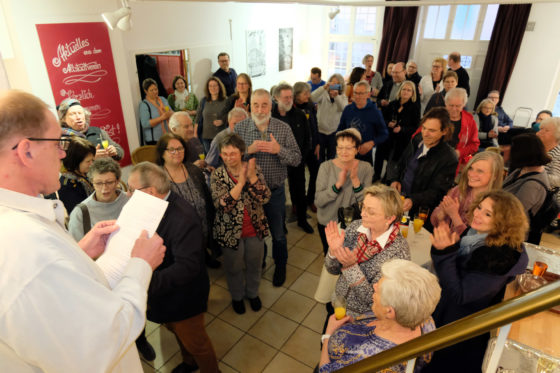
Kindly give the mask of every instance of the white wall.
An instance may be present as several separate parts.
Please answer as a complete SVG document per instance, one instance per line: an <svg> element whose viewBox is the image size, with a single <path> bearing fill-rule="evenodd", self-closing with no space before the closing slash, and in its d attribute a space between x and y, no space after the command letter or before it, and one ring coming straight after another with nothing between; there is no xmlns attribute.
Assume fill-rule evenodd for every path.
<svg viewBox="0 0 560 373"><path fill-rule="evenodd" d="M138 144L136 113L140 96L134 55L138 53L178 49L189 49L192 53L191 66L198 82L205 81L211 71L217 70L217 53L225 48L231 56L231 65L238 72L246 72L246 55L245 30L264 29L267 38L266 53L267 58L266 75L253 80L254 88L268 88L282 80L293 82L307 79L310 67L320 64L323 43L322 34L327 18L328 7L291 4L254 4L182 2L131 2L133 26L130 32L110 31L111 42L119 88L130 148L134 149ZM31 91L54 107L54 101L36 30L35 24L46 23L101 22L100 12L118 9L120 0L74 0L71 5L66 1L58 0L39 1L25 0L1 0L14 50L14 58L5 60L8 78L12 87ZM278 72L278 28L294 27L294 58L292 70ZM201 83L194 87L199 96L203 88ZM232 39L230 39L230 18L232 22Z"/></svg>
<svg viewBox="0 0 560 373"><path fill-rule="evenodd" d="M556 98L560 89L560 49L559 45L560 35L560 29L558 23L560 12L560 4L556 3L532 4L529 22L536 22L534 31L525 33L517 60L502 106L512 117L518 107L529 107L533 109L533 119L538 112L543 109L552 110Z"/></svg>

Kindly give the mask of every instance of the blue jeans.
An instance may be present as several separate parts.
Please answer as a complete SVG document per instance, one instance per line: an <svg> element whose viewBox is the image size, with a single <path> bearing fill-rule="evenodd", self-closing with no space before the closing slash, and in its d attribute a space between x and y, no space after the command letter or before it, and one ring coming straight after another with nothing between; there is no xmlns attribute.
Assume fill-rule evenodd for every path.
<svg viewBox="0 0 560 373"><path fill-rule="evenodd" d="M288 256L287 245L287 240L284 231L284 227L286 206L286 199L284 185L271 190L271 197L268 203L263 206L269 224L272 237L272 249L273 256L276 266L286 266Z"/></svg>

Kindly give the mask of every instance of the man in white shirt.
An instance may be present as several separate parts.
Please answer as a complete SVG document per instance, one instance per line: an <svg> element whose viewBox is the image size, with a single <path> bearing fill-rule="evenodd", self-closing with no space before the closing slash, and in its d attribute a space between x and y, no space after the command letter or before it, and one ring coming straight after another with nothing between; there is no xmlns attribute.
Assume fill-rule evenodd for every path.
<svg viewBox="0 0 560 373"><path fill-rule="evenodd" d="M9 372L143 372L134 341L145 325L147 290L152 272L162 261L166 249L158 235L148 239L146 231L137 239L131 254L131 259L120 282L112 290L100 269L93 260L103 253L109 233L118 229L113 221L99 222L78 244L64 228L64 210L60 201L41 199L39 194L49 194L59 189L58 175L67 142L61 139L61 127L44 102L30 94L17 91L7 91L0 95L0 239L0 369Z"/></svg>

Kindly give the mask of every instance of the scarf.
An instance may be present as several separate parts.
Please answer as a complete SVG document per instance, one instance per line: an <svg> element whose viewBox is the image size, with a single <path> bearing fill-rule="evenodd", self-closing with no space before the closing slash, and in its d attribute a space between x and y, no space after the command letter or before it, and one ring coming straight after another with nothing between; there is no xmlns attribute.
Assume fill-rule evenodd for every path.
<svg viewBox="0 0 560 373"><path fill-rule="evenodd" d="M485 115L481 113L478 113L479 120L480 124L479 131L482 132L488 132L492 130L493 128L492 117L490 116Z"/></svg>
<svg viewBox="0 0 560 373"><path fill-rule="evenodd" d="M174 91L175 99L175 107L179 110L184 110L186 109L187 99L189 95L188 91L186 89L182 92L180 92L176 90Z"/></svg>
<svg viewBox="0 0 560 373"><path fill-rule="evenodd" d="M373 258L373 256L379 253L392 244L396 238L399 233L399 225L394 223L392 230L386 243L383 249L376 240L369 241L365 233L359 233L357 241L357 256L358 264L368 261Z"/></svg>
<svg viewBox="0 0 560 373"><path fill-rule="evenodd" d="M477 231L469 227L467 234L461 238L459 245L458 257L464 258L469 256L475 249L484 245L485 245L485 240L487 236L487 233L477 233Z"/></svg>

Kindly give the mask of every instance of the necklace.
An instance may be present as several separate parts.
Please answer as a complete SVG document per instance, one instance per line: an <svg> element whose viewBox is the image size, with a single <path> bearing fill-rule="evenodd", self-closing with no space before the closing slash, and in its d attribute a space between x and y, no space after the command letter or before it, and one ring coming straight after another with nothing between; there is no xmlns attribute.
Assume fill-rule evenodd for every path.
<svg viewBox="0 0 560 373"><path fill-rule="evenodd" d="M177 190L181 196L181 197L187 201L190 201L184 193L183 188L179 187L178 183L176 183L166 166L164 166L164 168L169 177L172 184L175 185ZM182 163L181 165L181 169L185 178L185 184L188 177L188 176L186 172L185 167Z"/></svg>

